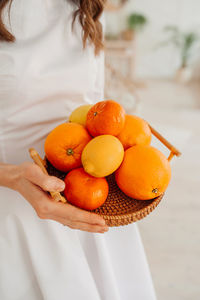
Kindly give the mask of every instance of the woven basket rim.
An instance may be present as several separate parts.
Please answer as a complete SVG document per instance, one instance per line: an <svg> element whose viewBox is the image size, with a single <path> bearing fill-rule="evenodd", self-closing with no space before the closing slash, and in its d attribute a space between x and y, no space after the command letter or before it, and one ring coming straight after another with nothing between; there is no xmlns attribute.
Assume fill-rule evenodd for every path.
<svg viewBox="0 0 200 300"><path fill-rule="evenodd" d="M130 223L138 221L142 219L151 213L158 205L162 199L164 195L164 191L162 194L157 197L153 198L154 199L143 200L131 199L134 201L140 202L140 201L144 203L149 201L151 203L148 203L143 207L137 210L138 211L127 212L121 213L120 210L118 215L118 213L114 215L106 212L97 211L93 210L87 210L88 212L97 214L106 220L109 226L113 227L114 226L121 226L130 224ZM48 168L46 164L49 163L53 169L57 171L58 172L51 164L48 160L46 156L45 155L43 161L47 168ZM124 196L126 196L125 193ZM56 176L58 175L53 175Z"/></svg>
<svg viewBox="0 0 200 300"><path fill-rule="evenodd" d="M99 215L104 217L105 218L114 219L118 219L132 217L139 215L137 214L148 213L148 209L154 206L154 202L156 204L160 202L162 199L164 195L164 193L161 194L161 195L155 198L153 198L153 200L150 204L145 207L140 209L136 212L131 213L127 213L116 215L111 215L99 214ZM152 200L150 199L151 200L146 200L148 201ZM145 201L144 199L143 201ZM134 202L134 199L133 200Z"/></svg>

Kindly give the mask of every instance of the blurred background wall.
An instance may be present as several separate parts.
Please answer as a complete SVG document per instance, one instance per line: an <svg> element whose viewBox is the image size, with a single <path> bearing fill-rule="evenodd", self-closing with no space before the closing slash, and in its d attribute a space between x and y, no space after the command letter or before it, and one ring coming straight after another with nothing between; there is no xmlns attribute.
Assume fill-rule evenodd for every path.
<svg viewBox="0 0 200 300"><path fill-rule="evenodd" d="M107 12L106 17L106 28L107 32L115 34L126 27L126 19L129 14L133 12L143 13L149 19L144 31L137 35L137 45L136 49L137 55L137 61L135 70L136 74L139 78L146 78L171 77L174 73L179 64L180 60L178 54L171 45L157 49L156 50L156 45L160 43L165 37L162 29L168 25L173 25L177 26L182 30L188 31L189 30L200 31L200 0L170 0L166 1L162 0L132 0L127 2L121 10L112 12ZM200 57L200 50L199 53L195 53L194 57L191 59L195 69L194 76L196 77L200 77L200 64L196 57Z"/></svg>

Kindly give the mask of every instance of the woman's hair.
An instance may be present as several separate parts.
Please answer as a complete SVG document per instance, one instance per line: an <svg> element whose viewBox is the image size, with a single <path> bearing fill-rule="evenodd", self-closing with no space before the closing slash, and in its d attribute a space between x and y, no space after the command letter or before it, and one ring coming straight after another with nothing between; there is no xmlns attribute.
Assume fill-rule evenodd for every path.
<svg viewBox="0 0 200 300"><path fill-rule="evenodd" d="M72 27L72 29L76 18L78 18L83 30L82 41L83 39L83 48L85 48L87 41L94 45L95 52L96 56L103 48L103 38L102 25L99 20L100 17L103 11L106 0L65 0L70 1L75 4L77 8L74 13ZM8 3L9 7L9 15L11 6L13 0L0 0L0 41L14 42L15 38L6 28L3 22L2 18L3 10Z"/></svg>

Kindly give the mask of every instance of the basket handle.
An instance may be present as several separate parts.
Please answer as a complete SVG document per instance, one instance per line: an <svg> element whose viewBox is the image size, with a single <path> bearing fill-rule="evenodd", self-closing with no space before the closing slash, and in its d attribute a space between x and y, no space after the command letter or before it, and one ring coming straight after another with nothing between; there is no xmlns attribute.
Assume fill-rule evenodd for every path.
<svg viewBox="0 0 200 300"><path fill-rule="evenodd" d="M34 148L30 148L29 151L31 157L36 164L40 167L44 174L48 175L48 173L45 166L44 162L41 157L40 157L38 153ZM61 202L65 203L66 201L66 199L59 193L61 192L51 191L50 192L50 193L53 199L57 202L61 201Z"/></svg>
<svg viewBox="0 0 200 300"><path fill-rule="evenodd" d="M168 141L157 131L149 124L148 124L150 128L153 135L159 139L157 140L160 140L170 151L170 153L168 157L168 160L171 161L171 159L172 159L174 155L179 156L181 155L181 152L178 150Z"/></svg>

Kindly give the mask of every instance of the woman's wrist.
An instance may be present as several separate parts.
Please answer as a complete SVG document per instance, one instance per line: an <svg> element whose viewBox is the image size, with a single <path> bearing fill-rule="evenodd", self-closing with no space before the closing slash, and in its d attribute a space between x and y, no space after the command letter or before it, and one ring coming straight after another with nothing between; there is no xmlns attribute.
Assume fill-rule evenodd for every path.
<svg viewBox="0 0 200 300"><path fill-rule="evenodd" d="M16 190L18 181L19 181L20 174L19 170L19 166L17 165L8 164L0 163L0 186L2 186L10 188Z"/></svg>

